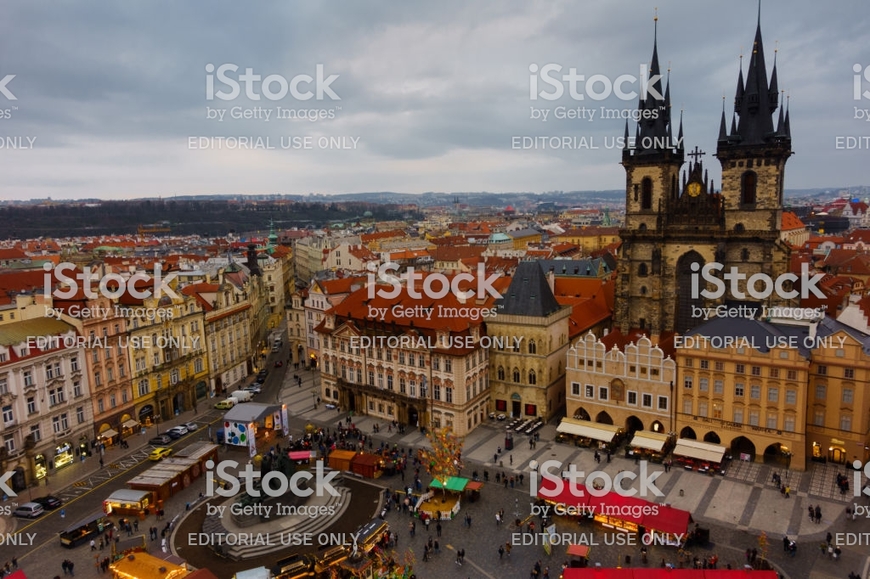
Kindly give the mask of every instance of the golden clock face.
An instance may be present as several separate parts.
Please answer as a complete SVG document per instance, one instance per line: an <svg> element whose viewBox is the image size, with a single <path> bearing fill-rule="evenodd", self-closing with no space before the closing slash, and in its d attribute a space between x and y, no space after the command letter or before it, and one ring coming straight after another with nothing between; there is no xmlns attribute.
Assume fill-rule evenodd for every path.
<svg viewBox="0 0 870 579"><path fill-rule="evenodd" d="M690 196L694 197L698 196L701 192L701 186L698 182L693 182L687 185L687 191Z"/></svg>

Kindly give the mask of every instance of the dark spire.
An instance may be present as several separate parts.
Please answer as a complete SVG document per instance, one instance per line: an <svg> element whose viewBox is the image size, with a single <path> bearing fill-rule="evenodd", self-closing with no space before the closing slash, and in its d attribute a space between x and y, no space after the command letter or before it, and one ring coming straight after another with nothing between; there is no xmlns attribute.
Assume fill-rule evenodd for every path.
<svg viewBox="0 0 870 579"><path fill-rule="evenodd" d="M654 20L654 43L648 78L644 85L640 99L639 108L638 137L635 143L635 153L640 155L661 153L672 148L672 137L671 126L669 81L663 94L662 78L657 49L657 24L658 18L656 13Z"/></svg>
<svg viewBox="0 0 870 579"><path fill-rule="evenodd" d="M683 148L683 141L684 143L683 135L684 137L683 128L683 109L681 108L680 114L680 118L678 134L678 142L679 148Z"/></svg>
<svg viewBox="0 0 870 579"><path fill-rule="evenodd" d="M737 115L736 113L732 115L732 120L730 133L731 137L736 137L737 135Z"/></svg>
<svg viewBox="0 0 870 579"><path fill-rule="evenodd" d="M776 134L779 137L785 136L784 129L785 129L784 120L784 113L783 111L784 107L780 105L779 109L779 113L777 125Z"/></svg>
<svg viewBox="0 0 870 579"><path fill-rule="evenodd" d="M739 73L737 89L735 95L734 109L735 113L740 114L742 113L743 104L745 88L744 87L744 80L742 68L743 55L741 54L740 56Z"/></svg>
<svg viewBox="0 0 870 579"><path fill-rule="evenodd" d="M771 77L768 96L768 102L772 112L777 109L780 97L779 93L777 77L777 56L778 50L775 48L774 55L774 62Z"/></svg>
<svg viewBox="0 0 870 579"><path fill-rule="evenodd" d="M718 141L727 141L728 136L727 133L727 129L725 111L725 98L723 95L723 101L722 112L720 122Z"/></svg>
<svg viewBox="0 0 870 579"><path fill-rule="evenodd" d="M624 138L624 142L623 149L629 149L629 130L628 119L626 119L625 123Z"/></svg>
<svg viewBox="0 0 870 579"><path fill-rule="evenodd" d="M739 107L735 106L735 111L739 114L738 133L741 145L754 145L763 143L774 134L773 115L776 105L771 106L770 87L768 83L762 37L760 25L760 5L759 7L759 19L757 26L748 68L742 102ZM738 96L741 91L740 83L738 85Z"/></svg>
<svg viewBox="0 0 870 579"><path fill-rule="evenodd" d="M784 122L784 132L786 137L790 139L791 137L790 127L789 108L789 98L787 95L786 100L786 110Z"/></svg>

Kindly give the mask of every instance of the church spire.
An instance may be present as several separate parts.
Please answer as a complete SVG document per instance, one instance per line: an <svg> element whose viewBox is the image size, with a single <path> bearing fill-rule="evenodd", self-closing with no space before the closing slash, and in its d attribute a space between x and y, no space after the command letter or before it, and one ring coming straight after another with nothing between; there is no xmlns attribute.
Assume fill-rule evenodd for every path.
<svg viewBox="0 0 870 579"><path fill-rule="evenodd" d="M671 121L670 100L670 86L669 78L663 92L663 86L657 46L657 24L658 18L657 11L654 20L654 42L648 77L643 84L639 102L638 136L634 144L634 153L641 155L659 154L674 149Z"/></svg>
<svg viewBox="0 0 870 579"><path fill-rule="evenodd" d="M758 21L744 87L742 71L738 83L737 96L735 104L735 111L739 116L737 136L741 145L753 145L762 144L774 134L773 113L776 108L776 101L771 99L771 88L778 90L776 86L776 76L774 75L769 85L766 69L760 18L760 1L759 3Z"/></svg>
<svg viewBox="0 0 870 579"><path fill-rule="evenodd" d="M723 100L722 109L719 132L718 141L727 141L728 136L727 133L727 129L725 111L725 97L723 94Z"/></svg>

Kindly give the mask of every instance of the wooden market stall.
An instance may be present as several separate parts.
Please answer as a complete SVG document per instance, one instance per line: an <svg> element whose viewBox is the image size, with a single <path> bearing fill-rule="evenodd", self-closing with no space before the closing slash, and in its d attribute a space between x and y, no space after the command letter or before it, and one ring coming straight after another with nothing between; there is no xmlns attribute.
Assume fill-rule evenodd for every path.
<svg viewBox="0 0 870 579"><path fill-rule="evenodd" d="M334 470L345 471L351 470L351 461L356 455L356 451L342 450L337 449L331 451L328 458L328 466Z"/></svg>
<svg viewBox="0 0 870 579"><path fill-rule="evenodd" d="M461 496L471 481L463 477L449 477L444 485L437 479L433 479L429 485L429 491L420 497L417 506L417 510L434 519L448 520L453 518L458 513L461 506Z"/></svg>
<svg viewBox="0 0 870 579"><path fill-rule="evenodd" d="M146 512L152 508L155 502L155 498L153 492L145 490L120 489L112 493L108 498L103 501L103 510L106 514L129 515L134 515L144 518Z"/></svg>
<svg viewBox="0 0 870 579"><path fill-rule="evenodd" d="M359 453L351 459L350 468L353 473L369 478L379 478L382 474L382 465L383 459L378 455L363 453Z"/></svg>
<svg viewBox="0 0 870 579"><path fill-rule="evenodd" d="M645 535L653 533L657 543L680 546L687 536L692 519L689 512L631 496L625 496L612 491L596 496L584 488L581 496L576 496L566 483L558 494L552 482L545 480L538 492L538 497L545 502L569 508L572 516L591 518L606 527L625 532Z"/></svg>
<svg viewBox="0 0 870 579"><path fill-rule="evenodd" d="M590 547L586 545L572 544L567 547L567 554L570 558L568 562L570 567L586 567L588 564L588 559L590 552Z"/></svg>
<svg viewBox="0 0 870 579"><path fill-rule="evenodd" d="M107 514L101 511L97 511L89 516L71 525L59 533L61 545L68 548L72 548L85 543L98 536L108 529L112 527L113 523L109 520Z"/></svg>
<svg viewBox="0 0 870 579"><path fill-rule="evenodd" d="M189 487L193 481L200 476L203 472L198 461L194 459L170 457L165 459L127 482L128 486L132 489L153 492L156 498L161 501L165 501L176 494Z"/></svg>

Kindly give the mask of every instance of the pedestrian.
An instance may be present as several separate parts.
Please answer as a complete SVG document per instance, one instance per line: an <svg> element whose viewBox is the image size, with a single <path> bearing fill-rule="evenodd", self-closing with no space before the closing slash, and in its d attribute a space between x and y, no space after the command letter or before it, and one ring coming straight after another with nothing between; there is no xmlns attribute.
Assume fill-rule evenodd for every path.
<svg viewBox="0 0 870 579"><path fill-rule="evenodd" d="M499 558L502 559L504 554L505 550L503 545L499 545L498 551L499 555Z"/></svg>
<svg viewBox="0 0 870 579"><path fill-rule="evenodd" d="M74 576L74 562L70 560L67 561L67 565L69 572L69 576Z"/></svg>
<svg viewBox="0 0 870 579"><path fill-rule="evenodd" d="M436 524L436 536L441 538L442 528L440 521Z"/></svg>
<svg viewBox="0 0 870 579"><path fill-rule="evenodd" d="M513 464L512 455L512 454L509 455L509 460L511 466Z"/></svg>
<svg viewBox="0 0 870 579"><path fill-rule="evenodd" d="M815 521L818 525L821 521L822 517L820 505L817 504L815 508L815 513L814 511L815 517Z"/></svg>
<svg viewBox="0 0 870 579"><path fill-rule="evenodd" d="M62 563L62 567L64 576L68 575L69 573L68 560L63 560Z"/></svg>
<svg viewBox="0 0 870 579"><path fill-rule="evenodd" d="M96 551L96 543L94 539L91 539L90 543L91 551Z"/></svg>
<svg viewBox="0 0 870 579"><path fill-rule="evenodd" d="M833 537L831 533L829 531L826 536L826 541L829 546L831 545Z"/></svg>
<svg viewBox="0 0 870 579"><path fill-rule="evenodd" d="M508 557L512 556L511 555L511 552L512 546L510 542L506 542L505 545L505 550Z"/></svg>
<svg viewBox="0 0 870 579"><path fill-rule="evenodd" d="M783 539L784 552L787 552L789 547L790 540L789 540L788 536L784 536Z"/></svg>

